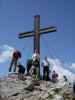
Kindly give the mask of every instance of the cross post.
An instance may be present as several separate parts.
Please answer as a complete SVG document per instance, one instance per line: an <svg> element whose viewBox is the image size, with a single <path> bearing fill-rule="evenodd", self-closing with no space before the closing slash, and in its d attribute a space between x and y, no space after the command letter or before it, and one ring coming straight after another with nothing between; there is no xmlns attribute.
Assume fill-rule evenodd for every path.
<svg viewBox="0 0 75 100"><path fill-rule="evenodd" d="M34 17L35 21L34 19L34 34L35 32L34 37L34 53L37 48L38 53L40 54L40 37L39 33L40 27L40 16L38 15Z"/></svg>

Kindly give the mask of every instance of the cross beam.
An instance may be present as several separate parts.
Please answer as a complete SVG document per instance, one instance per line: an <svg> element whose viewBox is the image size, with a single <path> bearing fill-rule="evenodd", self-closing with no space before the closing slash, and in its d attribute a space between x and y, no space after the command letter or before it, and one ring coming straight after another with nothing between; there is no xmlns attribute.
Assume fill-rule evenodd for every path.
<svg viewBox="0 0 75 100"><path fill-rule="evenodd" d="M40 35L47 34L48 33L55 32L56 31L56 27L53 26L40 29L40 15L36 15L35 17L34 15L34 31L31 31L20 33L19 36L20 39L28 37L32 37L33 35L34 39L34 53L36 48L38 51L39 54L40 52Z"/></svg>
<svg viewBox="0 0 75 100"><path fill-rule="evenodd" d="M41 35L46 34L50 32L51 34L51 32L55 32L56 31L56 27L46 27L48 28L44 28L40 29L38 34ZM30 31L28 32L20 33L19 36L20 40L22 38L34 36L35 31L34 33L34 31Z"/></svg>

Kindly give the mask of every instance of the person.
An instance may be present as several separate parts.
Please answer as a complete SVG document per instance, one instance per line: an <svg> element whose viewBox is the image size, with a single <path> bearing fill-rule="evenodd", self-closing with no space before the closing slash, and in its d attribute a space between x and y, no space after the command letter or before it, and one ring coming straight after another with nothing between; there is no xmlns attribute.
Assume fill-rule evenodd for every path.
<svg viewBox="0 0 75 100"><path fill-rule="evenodd" d="M35 51L33 55L32 56L33 61L35 61L37 59L39 62L40 56L37 49L35 49Z"/></svg>
<svg viewBox="0 0 75 100"><path fill-rule="evenodd" d="M17 64L18 70L18 77L19 79L24 80L25 78L24 79L25 67L23 65L19 64L18 66Z"/></svg>
<svg viewBox="0 0 75 100"><path fill-rule="evenodd" d="M27 69L27 75L30 75L30 70L32 66L32 62L33 60L32 59L28 59L26 67Z"/></svg>
<svg viewBox="0 0 75 100"><path fill-rule="evenodd" d="M47 56L45 56L45 58L42 63L43 69L43 80L44 80L48 81L49 79L49 71L50 63Z"/></svg>
<svg viewBox="0 0 75 100"><path fill-rule="evenodd" d="M21 52L17 50L14 50L12 57L12 59L10 65L9 72L11 72L12 67L14 64L14 70L13 70L15 73L17 64L19 58L21 58Z"/></svg>
<svg viewBox="0 0 75 100"><path fill-rule="evenodd" d="M32 64L33 68L34 72L33 70L33 75L35 75L35 79L38 80L40 77L40 56L37 49L35 49L35 51L33 55L32 56L32 61L33 59Z"/></svg>
<svg viewBox="0 0 75 100"><path fill-rule="evenodd" d="M73 80L73 92L75 95L75 80Z"/></svg>
<svg viewBox="0 0 75 100"><path fill-rule="evenodd" d="M55 82L53 83L57 82L58 78L57 80L58 76L58 75L55 71L55 69L52 74L52 82Z"/></svg>
<svg viewBox="0 0 75 100"><path fill-rule="evenodd" d="M35 79L38 80L40 78L39 73L39 67L40 65L38 59L36 59L36 60L32 62L32 69L33 69L32 73L33 71L32 75L35 75Z"/></svg>

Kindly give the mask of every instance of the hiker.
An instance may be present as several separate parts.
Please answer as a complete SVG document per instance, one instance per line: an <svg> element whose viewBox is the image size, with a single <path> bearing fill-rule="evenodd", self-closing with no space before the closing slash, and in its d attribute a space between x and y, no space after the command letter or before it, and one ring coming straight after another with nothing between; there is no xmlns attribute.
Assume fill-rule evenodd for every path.
<svg viewBox="0 0 75 100"><path fill-rule="evenodd" d="M30 70L32 66L32 62L33 60L32 59L28 59L26 67L27 69L27 75L30 75Z"/></svg>
<svg viewBox="0 0 75 100"><path fill-rule="evenodd" d="M24 79L25 67L23 65L19 64L18 66L17 64L18 70L18 77L19 79L24 80L25 78Z"/></svg>
<svg viewBox="0 0 75 100"><path fill-rule="evenodd" d="M49 70L50 64L49 60L47 56L45 56L45 58L42 63L41 65L43 66L43 80L44 80L48 81L49 79Z"/></svg>
<svg viewBox="0 0 75 100"><path fill-rule="evenodd" d="M40 56L37 49L35 49L35 51L33 55L32 56L33 61L35 61L37 59L39 62Z"/></svg>
<svg viewBox="0 0 75 100"><path fill-rule="evenodd" d="M39 75L39 67L40 65L38 59L36 59L36 60L32 62L32 69L33 69L32 73L33 71L32 75L35 75L35 79L38 80L40 76Z"/></svg>
<svg viewBox="0 0 75 100"><path fill-rule="evenodd" d="M19 58L21 58L21 54L20 51L16 50L13 52L12 59L10 65L9 72L11 72L12 67L14 64L14 70L13 70L15 73L17 64Z"/></svg>
<svg viewBox="0 0 75 100"><path fill-rule="evenodd" d="M55 71L55 69L52 74L52 82L56 83L58 79L58 75Z"/></svg>
<svg viewBox="0 0 75 100"><path fill-rule="evenodd" d="M73 92L75 95L75 79L73 82Z"/></svg>
<svg viewBox="0 0 75 100"><path fill-rule="evenodd" d="M37 48L32 56L32 61L33 59L32 64L33 67L32 67L34 71L33 70L33 75L35 75L35 79L37 80L41 77L38 75L40 75L39 71L40 73L40 61L39 63L40 58L39 54L37 50Z"/></svg>

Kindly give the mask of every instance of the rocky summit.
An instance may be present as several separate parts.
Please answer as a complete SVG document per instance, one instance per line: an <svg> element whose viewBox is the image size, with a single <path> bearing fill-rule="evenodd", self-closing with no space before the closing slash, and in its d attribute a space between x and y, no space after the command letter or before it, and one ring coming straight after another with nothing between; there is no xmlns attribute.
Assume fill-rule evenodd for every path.
<svg viewBox="0 0 75 100"><path fill-rule="evenodd" d="M23 80L19 80L17 74L11 73L13 74L9 74L8 76L1 77L0 80L0 100L75 100L72 87L72 83L71 85L68 81L66 81L63 79L58 80L56 83L54 83L50 81L46 81L42 80L38 81L34 80L33 78L29 76L25 76L25 80L21 81Z"/></svg>

